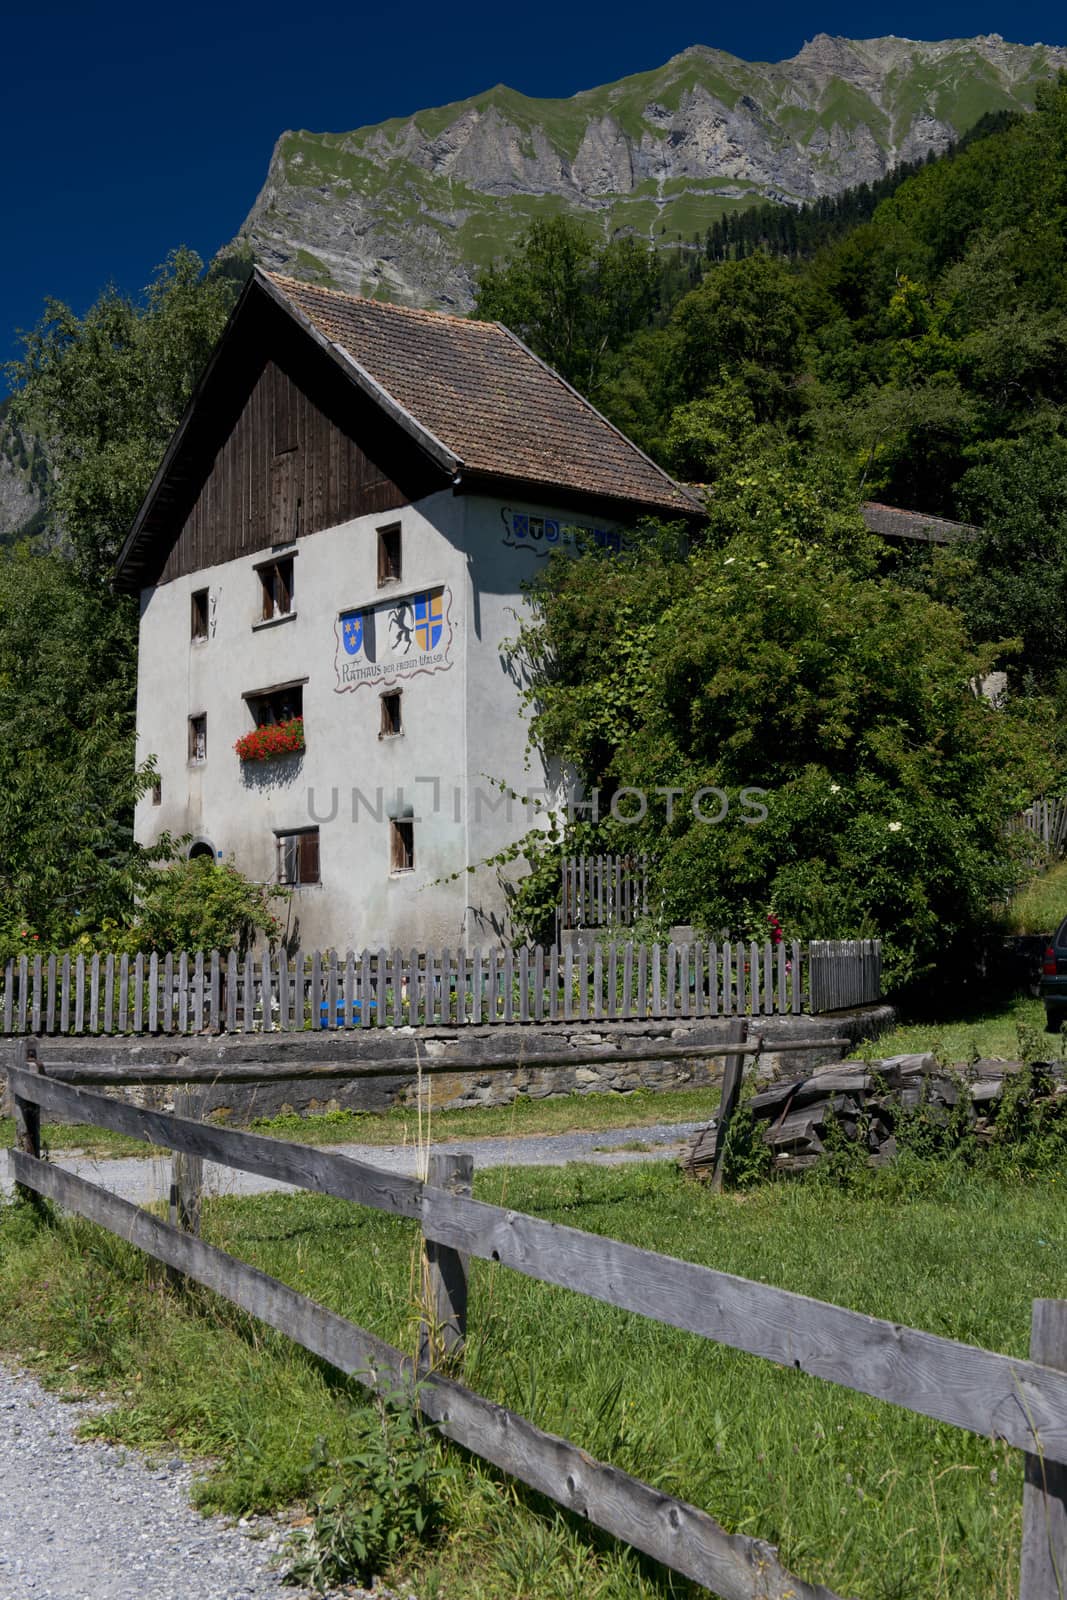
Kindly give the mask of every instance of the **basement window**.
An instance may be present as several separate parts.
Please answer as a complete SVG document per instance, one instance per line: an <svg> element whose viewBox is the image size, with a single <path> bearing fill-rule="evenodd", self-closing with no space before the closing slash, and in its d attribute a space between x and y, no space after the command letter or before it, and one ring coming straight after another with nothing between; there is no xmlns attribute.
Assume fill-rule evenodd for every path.
<svg viewBox="0 0 1067 1600"><path fill-rule="evenodd" d="M402 570L401 551L401 531L400 524L378 529L378 585L382 586L400 579Z"/></svg>
<svg viewBox="0 0 1067 1600"><path fill-rule="evenodd" d="M319 884L320 878L319 831L318 827L275 834L277 854L277 879L280 884L291 886Z"/></svg>
<svg viewBox="0 0 1067 1600"><path fill-rule="evenodd" d="M380 695L381 713L380 738L396 737L402 733L401 691L391 691Z"/></svg>
<svg viewBox="0 0 1067 1600"><path fill-rule="evenodd" d="M188 718L188 760L193 763L203 763L206 759L206 729L207 719L205 713Z"/></svg>
<svg viewBox="0 0 1067 1600"><path fill-rule="evenodd" d="M414 870L414 825L412 820L400 819L391 819L390 824L391 848L391 872L396 873Z"/></svg>
<svg viewBox="0 0 1067 1600"><path fill-rule="evenodd" d="M291 614L294 588L294 558L290 556L281 557L257 567L261 588L261 615L263 622Z"/></svg>
<svg viewBox="0 0 1067 1600"><path fill-rule="evenodd" d="M208 614L209 592L206 588L192 593L191 598L191 639L196 642L208 639Z"/></svg>

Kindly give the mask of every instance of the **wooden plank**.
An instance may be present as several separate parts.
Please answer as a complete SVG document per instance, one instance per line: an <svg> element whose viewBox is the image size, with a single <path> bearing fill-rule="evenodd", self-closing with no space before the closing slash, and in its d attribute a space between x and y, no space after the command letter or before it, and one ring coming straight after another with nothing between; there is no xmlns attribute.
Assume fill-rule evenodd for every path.
<svg viewBox="0 0 1067 1600"><path fill-rule="evenodd" d="M435 986L436 977L437 959L435 953L432 948L428 948L424 956L425 976L425 983L423 993L423 1013L422 1020L424 1025L430 1026L436 1021L437 997Z"/></svg>
<svg viewBox="0 0 1067 1600"><path fill-rule="evenodd" d="M708 948L708 1016L716 1016L720 1015L719 996L719 955L717 941L710 941Z"/></svg>
<svg viewBox="0 0 1067 1600"><path fill-rule="evenodd" d="M652 1017L658 1020L662 1015L662 995L660 953L660 946L658 942L654 942L651 949L652 1005Z"/></svg>
<svg viewBox="0 0 1067 1600"><path fill-rule="evenodd" d="M791 983L790 1012L795 1015L800 1015L802 1007L801 971L801 959L799 941L793 940L791 944L791 966L790 977Z"/></svg>
<svg viewBox="0 0 1067 1600"><path fill-rule="evenodd" d="M103 1030L108 1036L114 1032L115 978L115 958L113 953L108 953L105 960L104 977L104 1003Z"/></svg>
<svg viewBox="0 0 1067 1600"><path fill-rule="evenodd" d="M420 1408L448 1438L650 1556L711 1589L725 1600L838 1600L830 1591L803 1583L780 1568L773 1547L743 1535L729 1535L705 1513L595 1460L578 1447L540 1430L525 1419L440 1376L431 1375L414 1391ZM104 1227L267 1323L334 1367L374 1388L382 1376L392 1385L413 1376L409 1362L396 1349L264 1273L73 1174L16 1152L14 1160L19 1175L59 1204Z"/></svg>
<svg viewBox="0 0 1067 1600"><path fill-rule="evenodd" d="M363 948L360 959L360 967L362 975L362 992L360 1012L360 1027L365 1030L371 1026L373 1014L372 1003L374 996L374 976L372 962L372 954L369 948Z"/></svg>
<svg viewBox="0 0 1067 1600"><path fill-rule="evenodd" d="M172 952L166 952L163 964L163 993L161 1011L161 1024L164 1032L168 1033L174 1032L175 1006L175 997L174 960Z"/></svg>
<svg viewBox="0 0 1067 1600"><path fill-rule="evenodd" d="M592 1015L595 1020L603 1020L604 1016L603 990L604 984L603 948L599 940L594 947L593 964Z"/></svg>
<svg viewBox="0 0 1067 1600"><path fill-rule="evenodd" d="M293 1007L292 986L289 962L284 947L280 947L277 960L278 990L278 1029L283 1032L291 1032Z"/></svg>
<svg viewBox="0 0 1067 1600"><path fill-rule="evenodd" d="M242 1032L251 1033L254 1029L255 990L254 983L254 958L253 953L251 949L246 952L243 966L242 999ZM317 1022L317 1016L313 1021L313 1027Z"/></svg>
<svg viewBox="0 0 1067 1600"><path fill-rule="evenodd" d="M354 950L348 949L345 954L343 976L340 982L343 1023L345 1030L354 1027L356 994L356 959Z"/></svg>
<svg viewBox="0 0 1067 1600"><path fill-rule="evenodd" d="M95 1035L100 1031L101 967L101 954L97 952L93 954L90 970L90 994L89 1031Z"/></svg>
<svg viewBox="0 0 1067 1600"><path fill-rule="evenodd" d="M451 953L448 947L442 949L441 960L441 1023L450 1024L452 1020L451 969Z"/></svg>
<svg viewBox="0 0 1067 1600"><path fill-rule="evenodd" d="M627 940L623 954L623 986L621 1015L625 1019L633 1018L633 940Z"/></svg>
<svg viewBox="0 0 1067 1600"><path fill-rule="evenodd" d="M221 967L220 952L214 948L210 953L210 1029L217 1033L222 1031L223 1025L221 1015Z"/></svg>
<svg viewBox="0 0 1067 1600"><path fill-rule="evenodd" d="M773 957L772 944L768 939L762 946L762 999L761 1010L763 1015L772 1015L774 1010Z"/></svg>
<svg viewBox="0 0 1067 1600"><path fill-rule="evenodd" d="M530 1020L529 970L529 952L527 947L524 943L520 948L518 954L519 1014L519 1022L526 1022Z"/></svg>
<svg viewBox="0 0 1067 1600"><path fill-rule="evenodd" d="M424 1234L422 1261L422 1315L419 1329L418 1362L421 1373L454 1363L462 1354L466 1336L468 1295L467 1259L460 1253ZM427 1183L434 1188L470 1198L473 1188L473 1157L468 1154L458 1154L437 1148L428 1152Z"/></svg>
<svg viewBox="0 0 1067 1600"><path fill-rule="evenodd" d="M323 1039L309 1039L297 1057L265 1061L263 1051L247 1057L239 1048L230 1062L222 1049L207 1058L185 1056L175 1061L129 1065L126 1050L116 1051L113 1058L76 1063L49 1063L49 1075L55 1082L100 1085L186 1083L232 1083L374 1078L413 1074L417 1066L415 1041L407 1049L398 1041L398 1054L364 1059L354 1055L340 1058L337 1043ZM516 1067L582 1065L607 1060L618 1063L724 1056L738 1048L727 1044L702 1042L673 1043L651 1042L619 1049L605 1043L572 1047L565 1051L531 1053L527 1048L511 1047L497 1057L455 1054L421 1058L422 1074L463 1071L482 1072L509 1071ZM852 1043L845 1037L815 1037L777 1041L769 1039L742 1047L742 1054L843 1047Z"/></svg>
<svg viewBox="0 0 1067 1600"><path fill-rule="evenodd" d="M48 956L46 978L46 1000L45 1025L47 1032L52 1035L55 1031L57 1008L57 955L53 953ZM124 963L129 960L125 955L122 959Z"/></svg>
<svg viewBox="0 0 1067 1600"><path fill-rule="evenodd" d="M5 1033L10 1035L13 1031L15 976L15 964L13 959L9 958L5 965L4 978L3 1027Z"/></svg>
<svg viewBox="0 0 1067 1600"><path fill-rule="evenodd" d="M590 1016L589 991L588 952L584 941L579 944L577 955L578 983L578 1014L581 1021L588 1021Z"/></svg>
<svg viewBox="0 0 1067 1600"><path fill-rule="evenodd" d="M184 950L179 953L177 979L177 1028L179 1033L183 1035L187 1034L189 1025L189 981L188 954Z"/></svg>
<svg viewBox="0 0 1067 1600"><path fill-rule="evenodd" d="M326 984L327 1028L332 1031L337 1028L338 997L339 993L338 982L337 953L333 948L327 952L326 961Z"/></svg>
<svg viewBox="0 0 1067 1600"><path fill-rule="evenodd" d="M749 977L749 1007L752 1017L759 1015L761 1001L760 996L760 952L756 941L750 941L748 957Z"/></svg>
<svg viewBox="0 0 1067 1600"><path fill-rule="evenodd" d="M327 1151L131 1105L126 1102L17 1069L12 1073L14 1092L46 1110L64 1112L75 1121L111 1129L155 1144L324 1194L329 1194L408 1218L419 1215L421 1184L415 1178L393 1173Z"/></svg>
<svg viewBox="0 0 1067 1600"><path fill-rule="evenodd" d="M9 1153L12 1158L19 1152L33 1160L39 1159L41 1152L40 1126L41 1120L39 1104L23 1097L19 1090L19 1082L40 1077L40 1065L35 1040L17 1039L13 1053L14 1070L9 1072L7 1095L13 1106L15 1129L15 1148ZM40 1210L39 1202L33 1188L16 1182L16 1193Z"/></svg>
<svg viewBox="0 0 1067 1600"><path fill-rule="evenodd" d="M744 1055L740 1053L732 1053L726 1058L722 1091L717 1119L711 1179L711 1186L714 1192L721 1192L724 1174L726 1149L730 1124L739 1103L743 1079ZM734 1022L729 1031L731 1042L743 1044L747 1041L748 1021L742 1017Z"/></svg>
<svg viewBox="0 0 1067 1600"><path fill-rule="evenodd" d="M85 1002L85 958L83 954L79 953L76 958L75 971L75 1033L79 1035L84 1032Z"/></svg>
<svg viewBox="0 0 1067 1600"><path fill-rule="evenodd" d="M664 1015L672 1020L675 1015L675 1010L677 983L677 947L672 939L668 942L666 958L666 979L664 991Z"/></svg>
<svg viewBox="0 0 1067 1600"><path fill-rule="evenodd" d="M682 942L678 948L679 988L679 1007L681 1016L687 1019L690 1015L690 948L688 942Z"/></svg>
<svg viewBox="0 0 1067 1600"><path fill-rule="evenodd" d="M172 1155L169 1212L171 1226L197 1235L200 1231L203 1191L203 1156L176 1150ZM180 1090L174 1096L174 1114L187 1119L194 1119L199 1107L199 1097L187 1090Z"/></svg>
<svg viewBox="0 0 1067 1600"><path fill-rule="evenodd" d="M394 951L393 958L393 987L392 1026L397 1027L403 1026L404 1016L403 1008L404 1002L404 959L401 951L398 946Z"/></svg>
<svg viewBox="0 0 1067 1600"><path fill-rule="evenodd" d="M568 942L563 951L563 982L562 1017L565 1022L573 1019L573 994L574 954L572 944Z"/></svg>
<svg viewBox="0 0 1067 1600"><path fill-rule="evenodd" d="M648 946L643 942L638 949L638 975L637 1016L642 1020L646 1020L648 1013Z"/></svg>
<svg viewBox="0 0 1067 1600"><path fill-rule="evenodd" d="M227 961L226 1009L226 1031L232 1034L237 1032L238 976L238 958L235 950L229 950Z"/></svg>
<svg viewBox="0 0 1067 1600"><path fill-rule="evenodd" d="M119 1033L124 1035L128 1032L129 1014L129 955L125 953L120 957L119 966L118 997L117 1028Z"/></svg>
<svg viewBox="0 0 1067 1600"><path fill-rule="evenodd" d="M545 953L543 947L539 944L534 947L533 981L534 987L533 1005L535 1022L541 1023L544 1019L545 1013Z"/></svg>
<svg viewBox="0 0 1067 1600"><path fill-rule="evenodd" d="M40 1035L43 1004L43 971L41 954L37 953L33 957L32 980L31 1028L35 1036Z"/></svg>
<svg viewBox="0 0 1067 1600"><path fill-rule="evenodd" d="M771 1286L497 1207L428 1190L423 1197L424 1226L440 1241L479 1258L496 1261L537 1280L572 1289L587 1296L973 1432L1001 1438L1023 1450L1039 1436L1046 1460L1067 1461L1067 1375L1031 1361L990 1352Z"/></svg>
<svg viewBox="0 0 1067 1600"><path fill-rule="evenodd" d="M1023 1523L1019 1600L1063 1600L1067 1587L1067 1463L1046 1459L1045 1452L1025 1454L1024 1460ZM1034 1362L1067 1373L1067 1300L1034 1300L1032 1310L1030 1357Z"/></svg>
<svg viewBox="0 0 1067 1600"><path fill-rule="evenodd" d="M204 951L198 950L194 957L193 988L193 1011L192 1022L195 1033L200 1034L204 1031L205 1021L205 968Z"/></svg>
<svg viewBox="0 0 1067 1600"><path fill-rule="evenodd" d="M605 958L606 1006L606 1014L608 1018L614 1020L618 1014L618 973L617 946L615 941L611 940L608 944Z"/></svg>
<svg viewBox="0 0 1067 1600"><path fill-rule="evenodd" d="M495 947L491 947L488 956L488 992L486 1021L493 1024L498 1020L497 1009L497 953Z"/></svg>
<svg viewBox="0 0 1067 1600"><path fill-rule="evenodd" d="M511 946L507 946L504 951L503 970L503 1019L506 1024L511 1024L514 1020L514 955Z"/></svg>
<svg viewBox="0 0 1067 1600"><path fill-rule="evenodd" d="M148 1022L149 1030L153 1035L156 1031L158 1020L158 955L152 951L149 962L148 999Z"/></svg>

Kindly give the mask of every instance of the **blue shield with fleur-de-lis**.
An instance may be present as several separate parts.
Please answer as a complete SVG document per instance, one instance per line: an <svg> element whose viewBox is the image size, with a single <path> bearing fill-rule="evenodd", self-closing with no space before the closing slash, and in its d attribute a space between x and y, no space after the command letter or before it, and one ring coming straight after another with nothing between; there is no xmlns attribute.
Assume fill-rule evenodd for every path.
<svg viewBox="0 0 1067 1600"><path fill-rule="evenodd" d="M343 613L340 618L343 646L347 655L352 656L359 654L363 646L364 634L364 620L363 613L358 611Z"/></svg>

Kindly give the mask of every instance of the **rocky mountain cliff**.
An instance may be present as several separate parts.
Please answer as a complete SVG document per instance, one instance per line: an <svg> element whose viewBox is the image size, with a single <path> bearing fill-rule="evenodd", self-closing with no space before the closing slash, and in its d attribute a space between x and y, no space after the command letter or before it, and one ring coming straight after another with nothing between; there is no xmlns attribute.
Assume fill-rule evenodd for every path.
<svg viewBox="0 0 1067 1600"><path fill-rule="evenodd" d="M531 99L502 85L467 100L347 133L286 132L276 144L267 179L238 238L262 264L319 282L408 302L468 310L477 269L503 255L530 220L570 211L606 235L626 231L667 244L689 244L727 209L770 199L794 205L882 176L896 164L943 150L989 111L1029 109L1039 82L1067 65L1067 48L1008 44L997 35L933 43L891 37L853 41L820 34L789 61L753 64L704 46L691 47L660 68L561 100Z"/></svg>

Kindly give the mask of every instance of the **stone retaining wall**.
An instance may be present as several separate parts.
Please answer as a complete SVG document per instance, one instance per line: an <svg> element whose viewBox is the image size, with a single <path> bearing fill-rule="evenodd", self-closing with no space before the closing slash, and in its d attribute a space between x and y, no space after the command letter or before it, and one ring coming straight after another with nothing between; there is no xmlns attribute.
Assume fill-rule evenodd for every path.
<svg viewBox="0 0 1067 1600"><path fill-rule="evenodd" d="M425 1078L424 1093L435 1108L507 1105L520 1095L534 1099L576 1093L627 1093L639 1088L667 1091L717 1082L724 1059L699 1057L626 1062L611 1059L616 1052L660 1044L715 1043L727 1037L729 1018L648 1022L610 1022L376 1029L346 1033L311 1033L122 1039L44 1038L39 1042L42 1062L121 1065L142 1072L150 1087L153 1064L265 1062L276 1070L282 1063L352 1065L354 1076L307 1080L276 1078L264 1084L223 1084L201 1090L203 1110L241 1122L291 1111L310 1113L330 1110L379 1111L416 1100L416 1059L432 1062L435 1070ZM893 1009L885 1005L819 1017L803 1016L759 1019L755 1033L769 1043L757 1066L760 1078L811 1070L840 1056L840 1046L818 1045L809 1050L776 1054L773 1044L796 1038L870 1038L894 1023ZM411 1071L393 1076L359 1076L360 1067L400 1056L411 1058ZM584 1064L523 1065L524 1057L574 1054L589 1052ZM173 1085L130 1091L139 1098L167 1107L173 1099ZM485 1070L447 1071L449 1055L485 1058ZM0 1049L0 1070L11 1058L11 1040Z"/></svg>

